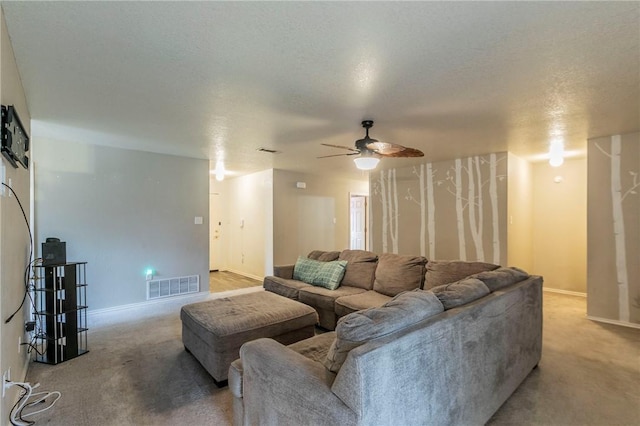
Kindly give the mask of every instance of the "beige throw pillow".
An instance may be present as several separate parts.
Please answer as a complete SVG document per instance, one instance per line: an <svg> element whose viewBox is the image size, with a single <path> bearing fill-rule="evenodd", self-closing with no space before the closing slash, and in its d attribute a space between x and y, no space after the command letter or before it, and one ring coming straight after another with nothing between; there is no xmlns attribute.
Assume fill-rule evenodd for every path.
<svg viewBox="0 0 640 426"><path fill-rule="evenodd" d="M375 273L375 278L373 290L388 296L395 296L401 292L421 288L423 283L425 272L425 266L427 259L420 256L398 255L396 254L386 253L379 256L378 264Z"/></svg>
<svg viewBox="0 0 640 426"><path fill-rule="evenodd" d="M529 274L523 270L515 267L509 267L507 268L501 268L491 271L482 272L474 275L469 278L475 278L481 280L488 287L491 292L493 292L507 286L523 280L529 277Z"/></svg>
<svg viewBox="0 0 640 426"><path fill-rule="evenodd" d="M489 288L479 279L469 277L456 282L432 288L431 291L436 295L443 305L446 310L463 305L487 295L490 293Z"/></svg>
<svg viewBox="0 0 640 426"><path fill-rule="evenodd" d="M431 260L427 263L426 272L426 276L424 285L424 289L428 290L434 287L455 282L474 274L485 271L490 271L499 268L499 265L481 262L473 262L465 261Z"/></svg>
<svg viewBox="0 0 640 426"><path fill-rule="evenodd" d="M339 260L344 260L348 261L342 285L356 287L371 290L373 286L374 276L377 264L378 256L373 252L361 250L344 250L340 253Z"/></svg>

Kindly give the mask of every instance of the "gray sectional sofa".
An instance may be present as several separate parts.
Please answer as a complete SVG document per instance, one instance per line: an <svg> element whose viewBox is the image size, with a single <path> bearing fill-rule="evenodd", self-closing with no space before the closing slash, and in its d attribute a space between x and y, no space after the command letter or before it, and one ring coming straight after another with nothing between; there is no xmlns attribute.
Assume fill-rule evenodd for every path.
<svg viewBox="0 0 640 426"><path fill-rule="evenodd" d="M473 274L498 269L499 265L481 262L445 261L436 260L427 262L426 258L419 256L401 255L386 253L379 256L374 252L359 250L343 250L342 252L334 251L313 251L309 253L308 258L324 262L347 260L346 269L340 285L335 291L294 279L294 264L274 267L274 276L264 277L263 287L268 291L302 302L315 308L319 316L319 325L328 330L334 330L340 317L363 309L380 306L401 292L416 289L428 289L444 284L450 283Z"/></svg>
<svg viewBox="0 0 640 426"><path fill-rule="evenodd" d="M540 361L542 346L542 277L529 275L516 268L496 268L469 274L480 266L465 262L454 264L450 263L433 264L424 275L430 290L426 290L424 281L417 289L400 292L394 296L373 293L389 282L374 283L385 276L376 271L370 288L354 287L334 302L356 293L372 304L382 301L381 305L347 314L339 319L335 330L286 346L271 339L258 339L244 344L240 351L240 358L232 363L229 372L229 385L233 395L234 423L238 425L392 425L480 425L486 423ZM282 283L278 290L302 300L313 300L313 296L302 296L311 289L280 276L264 287L276 288L273 283ZM330 312L330 304L323 302L322 311Z"/></svg>

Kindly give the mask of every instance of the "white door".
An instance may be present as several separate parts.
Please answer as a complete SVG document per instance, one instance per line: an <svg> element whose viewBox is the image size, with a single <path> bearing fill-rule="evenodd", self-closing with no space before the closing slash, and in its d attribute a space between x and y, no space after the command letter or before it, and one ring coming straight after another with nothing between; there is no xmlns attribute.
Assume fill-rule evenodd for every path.
<svg viewBox="0 0 640 426"><path fill-rule="evenodd" d="M216 193L210 193L210 228L209 232L210 242L210 270L215 271L220 269L222 261L222 219L220 201L220 195Z"/></svg>
<svg viewBox="0 0 640 426"><path fill-rule="evenodd" d="M350 249L356 249L365 250L366 244L365 245L366 237L366 196L350 196Z"/></svg>

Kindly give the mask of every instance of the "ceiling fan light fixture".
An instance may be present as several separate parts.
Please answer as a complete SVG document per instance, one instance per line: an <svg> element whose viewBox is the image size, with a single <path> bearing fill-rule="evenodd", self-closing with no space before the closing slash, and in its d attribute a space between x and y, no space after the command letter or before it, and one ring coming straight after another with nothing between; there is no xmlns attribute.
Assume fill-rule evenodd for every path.
<svg viewBox="0 0 640 426"><path fill-rule="evenodd" d="M353 160L357 168L361 170L370 170L375 169L380 160L381 159L371 156L361 156Z"/></svg>

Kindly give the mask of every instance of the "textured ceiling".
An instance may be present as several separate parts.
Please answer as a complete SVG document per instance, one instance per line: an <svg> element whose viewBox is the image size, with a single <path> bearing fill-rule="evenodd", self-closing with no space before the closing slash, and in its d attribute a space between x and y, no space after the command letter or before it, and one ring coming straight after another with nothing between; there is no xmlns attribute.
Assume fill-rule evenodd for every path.
<svg viewBox="0 0 640 426"><path fill-rule="evenodd" d="M34 136L52 137L224 161L228 170L245 173L271 167L312 173L331 172L359 177L350 157L315 159L319 156L342 153L319 143L350 145L364 134L359 121L374 118L373 137L423 150L430 161L505 150L530 158L546 153L551 138L563 138L567 150L584 153L587 138L640 130L640 19L638 2L127 2L3 2L2 6L31 112ZM387 165L412 164L412 159L384 159ZM278 150L276 155L257 152L258 146Z"/></svg>

